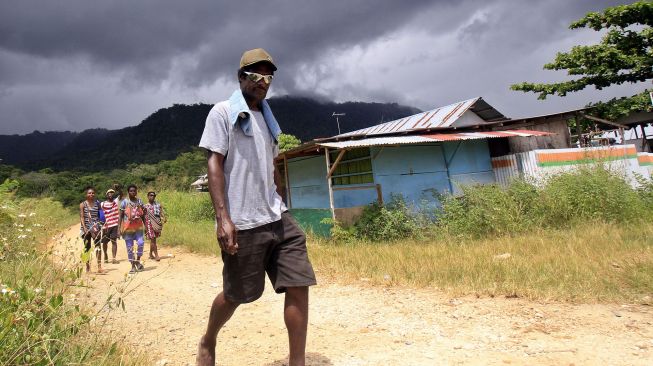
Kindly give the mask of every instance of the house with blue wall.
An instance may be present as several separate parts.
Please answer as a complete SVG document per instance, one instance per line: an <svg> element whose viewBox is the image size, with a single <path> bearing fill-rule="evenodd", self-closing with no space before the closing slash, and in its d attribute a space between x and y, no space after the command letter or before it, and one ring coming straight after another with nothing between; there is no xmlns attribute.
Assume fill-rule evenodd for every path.
<svg viewBox="0 0 653 366"><path fill-rule="evenodd" d="M492 165L492 150L501 150L503 146L508 146L508 139L547 139L553 134L548 132L511 128L506 117L479 97L423 112L397 120L323 139L314 140L281 154L277 162L283 177L287 206L302 225L318 232L322 232L329 227L319 223L323 218L334 218L345 223L351 223L361 213L363 208L373 202L388 202L395 195L400 195L410 204L438 204L438 194L460 194L460 185L495 183L495 177Z"/></svg>

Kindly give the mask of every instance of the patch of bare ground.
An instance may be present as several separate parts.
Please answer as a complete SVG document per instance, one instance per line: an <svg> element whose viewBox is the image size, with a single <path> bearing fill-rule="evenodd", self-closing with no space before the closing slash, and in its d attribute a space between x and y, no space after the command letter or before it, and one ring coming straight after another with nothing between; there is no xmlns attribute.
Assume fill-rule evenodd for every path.
<svg viewBox="0 0 653 366"><path fill-rule="evenodd" d="M307 365L507 365L653 365L653 309L649 306L625 304L590 304L542 303L519 299L462 297L454 299L436 290L389 287L374 287L364 284L340 284L322 275L317 268L319 285L311 289L310 315ZM107 274L90 273L86 275L90 287L79 292L78 301L101 310L108 295L128 281L125 311L102 309L100 321L107 320L103 330L151 354L157 365L193 365L197 343L204 330L212 300L221 287L221 260L217 257L196 255L177 248L166 248L164 236L159 254L173 255L158 262L145 261L146 270L133 276L126 275L129 269L123 241L119 241L119 264L106 264ZM218 365L287 365L287 336L282 316L283 296L277 295L268 287L262 298L252 304L242 305L218 337ZM82 243L76 239L78 227L71 227L54 242L55 260L78 258Z"/></svg>

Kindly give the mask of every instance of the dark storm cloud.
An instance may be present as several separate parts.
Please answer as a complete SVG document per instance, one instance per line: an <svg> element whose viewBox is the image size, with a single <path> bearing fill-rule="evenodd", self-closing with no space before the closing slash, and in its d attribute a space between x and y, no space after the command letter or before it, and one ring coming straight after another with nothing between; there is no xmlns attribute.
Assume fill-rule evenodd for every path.
<svg viewBox="0 0 653 366"><path fill-rule="evenodd" d="M245 49L263 47L270 51L280 67L273 89L275 93L311 94L339 100L396 101L427 108L480 94L501 102L511 99L535 101L535 96L507 91L510 83L522 81L549 81L561 75L542 71L542 65L552 59L559 48L586 40L587 33L567 30L569 23L590 11L597 11L620 2L603 0L547 1L490 0L436 1L254 1L86 1L33 1L0 2L0 133L28 132L34 129L81 129L91 127L115 128L135 124L154 110L174 102L191 103L202 101L214 102L228 94L235 81L235 72L240 54ZM523 111L529 109L532 104L524 103Z"/></svg>
<svg viewBox="0 0 653 366"><path fill-rule="evenodd" d="M85 0L64 2L38 1L5 2L0 8L0 49L47 59L57 58L66 59L78 57L85 58L109 71L128 71L131 77L137 77L149 81L157 81L169 75L173 59L184 55L197 56L186 71L185 80L192 85L207 82L210 77L232 74L239 55L245 49L265 45L282 63L293 64L313 57L326 48L339 47L365 42L404 23L416 12L428 5L428 1L397 2L389 0L381 1L353 1L344 6L337 2L321 1L274 1L270 2L248 1L199 1L191 2L169 1L131 1L91 2Z"/></svg>

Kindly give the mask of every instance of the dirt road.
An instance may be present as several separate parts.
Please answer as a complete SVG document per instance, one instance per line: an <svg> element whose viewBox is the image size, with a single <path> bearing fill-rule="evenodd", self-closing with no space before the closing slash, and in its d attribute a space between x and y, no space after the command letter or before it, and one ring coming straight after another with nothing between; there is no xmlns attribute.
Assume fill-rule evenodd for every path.
<svg viewBox="0 0 653 366"><path fill-rule="evenodd" d="M649 306L622 304L596 305L578 305L532 302L521 299L491 298L451 298L437 291L425 289L370 287L363 281L357 285L340 284L323 277L317 268L319 285L311 289L308 355L308 365L464 365L653 365L653 308ZM107 331L144 350L151 350L157 365L193 365L197 342L204 330L211 302L221 286L221 262L219 258L192 254L177 248L166 248L164 237L161 253L175 255L160 262L146 261L146 271L127 277L129 268L123 242L119 241L120 264L107 264L107 274L90 273L86 276L93 288L78 295L79 300L101 309L109 293L128 282L127 290L134 290L125 298L126 310L101 311L108 318ZM218 337L218 365L285 365L287 360L287 337L282 317L283 297L276 294L268 287L262 298L254 303L241 306ZM78 259L82 244L76 239L79 227L72 227L53 241L55 261Z"/></svg>

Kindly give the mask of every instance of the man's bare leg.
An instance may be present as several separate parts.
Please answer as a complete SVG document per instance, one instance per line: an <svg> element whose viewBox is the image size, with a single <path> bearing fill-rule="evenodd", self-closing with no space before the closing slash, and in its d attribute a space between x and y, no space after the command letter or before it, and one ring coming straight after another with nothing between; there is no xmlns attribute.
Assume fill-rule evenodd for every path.
<svg viewBox="0 0 653 366"><path fill-rule="evenodd" d="M234 303L227 300L222 292L216 296L212 304L206 332L200 341L196 358L196 362L198 366L215 366L215 355L216 339L219 331L222 327L231 317L239 304Z"/></svg>
<svg viewBox="0 0 653 366"><path fill-rule="evenodd" d="M286 291L284 309L284 319L288 331L289 341L289 366L305 366L305 352L307 332L308 316L308 302L309 294L308 287L288 287Z"/></svg>

